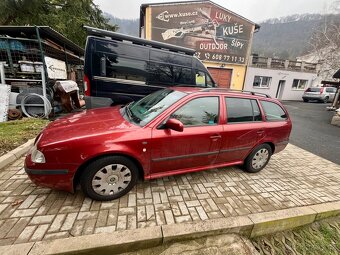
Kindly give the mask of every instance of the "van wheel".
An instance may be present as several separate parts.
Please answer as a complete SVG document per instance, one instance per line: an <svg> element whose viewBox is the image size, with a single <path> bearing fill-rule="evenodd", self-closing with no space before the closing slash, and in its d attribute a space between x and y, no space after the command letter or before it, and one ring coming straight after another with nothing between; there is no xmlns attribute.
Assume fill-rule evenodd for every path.
<svg viewBox="0 0 340 255"><path fill-rule="evenodd" d="M130 191L134 187L137 182L138 178L138 169L136 165L129 159L121 156L109 156L107 157L101 158L91 163L84 169L80 182L82 190L87 196L95 200L106 201L116 199L121 197Z"/></svg>
<svg viewBox="0 0 340 255"><path fill-rule="evenodd" d="M272 154L272 150L270 146L267 144L262 144L253 149L253 150L248 156L244 162L243 166L245 171L252 173L255 173L260 171L266 166L270 159Z"/></svg>

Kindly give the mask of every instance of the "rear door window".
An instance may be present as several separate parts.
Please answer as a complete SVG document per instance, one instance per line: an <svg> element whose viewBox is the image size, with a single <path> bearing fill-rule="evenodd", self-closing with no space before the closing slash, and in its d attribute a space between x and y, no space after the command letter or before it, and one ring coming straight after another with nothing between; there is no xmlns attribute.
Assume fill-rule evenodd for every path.
<svg viewBox="0 0 340 255"><path fill-rule="evenodd" d="M257 101L255 100L250 99L238 98L227 97L226 99L227 115L227 122L230 123L240 123L245 122L262 121L261 111L260 110Z"/></svg>
<svg viewBox="0 0 340 255"><path fill-rule="evenodd" d="M267 121L282 121L287 119L287 116L284 110L277 104L272 102L266 101L261 101L261 104L263 108L265 115Z"/></svg>

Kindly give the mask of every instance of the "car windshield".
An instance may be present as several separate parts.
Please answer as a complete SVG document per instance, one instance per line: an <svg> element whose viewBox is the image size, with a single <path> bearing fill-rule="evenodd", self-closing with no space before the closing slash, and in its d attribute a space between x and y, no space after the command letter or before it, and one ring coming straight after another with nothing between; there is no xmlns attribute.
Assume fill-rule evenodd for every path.
<svg viewBox="0 0 340 255"><path fill-rule="evenodd" d="M144 126L164 111L169 107L182 98L187 94L185 93L169 89L164 89L166 90L161 90L149 95L138 101L133 103L128 104L125 108L126 108L126 112L130 119L134 122L141 126Z"/></svg>

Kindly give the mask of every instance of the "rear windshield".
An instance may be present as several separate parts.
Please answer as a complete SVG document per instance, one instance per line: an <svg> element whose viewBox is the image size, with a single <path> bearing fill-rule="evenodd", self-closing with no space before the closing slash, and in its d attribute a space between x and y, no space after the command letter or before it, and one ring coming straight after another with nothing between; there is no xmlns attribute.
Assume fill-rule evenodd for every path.
<svg viewBox="0 0 340 255"><path fill-rule="evenodd" d="M320 92L320 88L309 88L305 91L308 92Z"/></svg>

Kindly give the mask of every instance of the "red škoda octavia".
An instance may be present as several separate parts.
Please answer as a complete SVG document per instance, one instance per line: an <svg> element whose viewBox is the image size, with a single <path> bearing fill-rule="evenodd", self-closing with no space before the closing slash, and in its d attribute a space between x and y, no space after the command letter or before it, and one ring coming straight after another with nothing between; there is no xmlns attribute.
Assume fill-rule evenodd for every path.
<svg viewBox="0 0 340 255"><path fill-rule="evenodd" d="M279 101L260 94L230 91L222 89L204 89L189 87L175 87L155 92L138 101L122 106L89 110L64 117L49 124L37 138L25 161L25 170L32 181L39 185L72 192L79 182L83 191L88 196L97 200L110 200L118 198L129 192L139 178L150 179L234 165L242 165L247 172L255 173L263 169L270 159L271 155L284 149L288 142L292 126L287 111Z"/></svg>

